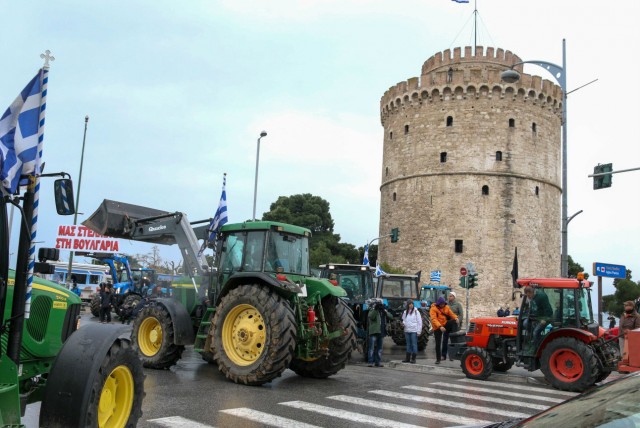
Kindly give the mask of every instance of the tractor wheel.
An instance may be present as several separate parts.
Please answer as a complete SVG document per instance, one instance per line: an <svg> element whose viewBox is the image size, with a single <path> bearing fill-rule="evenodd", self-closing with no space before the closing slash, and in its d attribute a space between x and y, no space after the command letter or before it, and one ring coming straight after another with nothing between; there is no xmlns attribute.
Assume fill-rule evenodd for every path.
<svg viewBox="0 0 640 428"><path fill-rule="evenodd" d="M261 385L279 377L289 365L293 357L296 344L297 330L294 313L288 302L266 286L257 285L240 285L223 297L216 310L210 334L211 351L220 371L229 379L235 382L250 385Z"/></svg>
<svg viewBox="0 0 640 428"><path fill-rule="evenodd" d="M431 329L431 323L429 315L426 312L420 311L422 319L422 335L418 337L418 343L417 345L418 351L423 351L426 347L428 343L429 337L429 332Z"/></svg>
<svg viewBox="0 0 640 428"><path fill-rule="evenodd" d="M99 318L100 316L101 303L101 299L99 295L95 294L92 298L92 299L90 303L90 310L93 316Z"/></svg>
<svg viewBox="0 0 640 428"><path fill-rule="evenodd" d="M131 309L137 306L138 304L142 299L141 295L135 294L130 294L125 297L125 298L122 304L122 308L129 308Z"/></svg>
<svg viewBox="0 0 640 428"><path fill-rule="evenodd" d="M571 337L561 337L550 342L545 348L542 353L541 360L541 369L547 381L555 388L568 391L581 392L594 385L601 374L597 357L596 356L594 350L583 342Z"/></svg>
<svg viewBox="0 0 640 428"><path fill-rule="evenodd" d="M340 329L344 329L344 334L331 340L327 343L322 344L319 346L328 346L328 355L311 360L306 360L294 358L289 368L301 376L316 378L326 378L336 373L345 367L352 351L356 348L355 323L352 312L343 300L333 296L326 296L322 301L322 306L329 333Z"/></svg>
<svg viewBox="0 0 640 428"><path fill-rule="evenodd" d="M39 426L46 427L58 427L75 426L105 428L134 428L142 414L141 408L144 395L144 374L142 364L127 339L113 337L114 326L96 326L101 329L77 338L67 351L63 351L59 354L49 375L41 407ZM89 331L88 325L82 328ZM69 376L70 371L76 376ZM73 340L74 333L68 342Z"/></svg>
<svg viewBox="0 0 640 428"><path fill-rule="evenodd" d="M508 358L506 364L502 358L492 358L492 360L493 370L497 372L506 372L511 369L514 363L514 360Z"/></svg>
<svg viewBox="0 0 640 428"><path fill-rule="evenodd" d="M464 352L461 359L461 367L467 378L479 380L485 380L492 374L493 368L491 357L488 354L484 349L477 347L471 347Z"/></svg>
<svg viewBox="0 0 640 428"><path fill-rule="evenodd" d="M404 330L402 326L401 320L395 319L390 322L393 324L393 328L389 330L391 330L391 337L394 343L401 346L406 346L406 339L404 334Z"/></svg>
<svg viewBox="0 0 640 428"><path fill-rule="evenodd" d="M185 346L174 344L174 326L170 315L166 308L156 302L152 302L142 309L134 320L131 337L134 347L143 363L144 367L158 369L165 369L175 364L180 358Z"/></svg>

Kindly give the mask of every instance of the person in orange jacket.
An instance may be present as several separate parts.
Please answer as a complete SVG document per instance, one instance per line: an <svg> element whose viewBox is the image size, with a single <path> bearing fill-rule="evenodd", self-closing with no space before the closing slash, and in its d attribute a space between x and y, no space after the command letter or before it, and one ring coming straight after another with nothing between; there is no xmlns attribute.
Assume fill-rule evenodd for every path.
<svg viewBox="0 0 640 428"><path fill-rule="evenodd" d="M430 316L435 339L436 353L436 364L440 364L441 359L442 337L444 332L449 332L449 333L457 331L458 327L458 322L457 324L458 317L454 314L446 303L445 297L439 297L436 302L431 305L430 312Z"/></svg>

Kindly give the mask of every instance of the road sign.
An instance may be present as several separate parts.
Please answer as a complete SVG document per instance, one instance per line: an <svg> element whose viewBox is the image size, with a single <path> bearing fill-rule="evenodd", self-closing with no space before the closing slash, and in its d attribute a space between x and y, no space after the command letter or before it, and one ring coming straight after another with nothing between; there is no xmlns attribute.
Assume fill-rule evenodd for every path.
<svg viewBox="0 0 640 428"><path fill-rule="evenodd" d="M462 276L466 276L468 272L466 268L465 267L461 267L460 270L460 275Z"/></svg>
<svg viewBox="0 0 640 428"><path fill-rule="evenodd" d="M626 267L622 265L617 265L597 262L593 262L593 275L603 277L615 278L626 279Z"/></svg>

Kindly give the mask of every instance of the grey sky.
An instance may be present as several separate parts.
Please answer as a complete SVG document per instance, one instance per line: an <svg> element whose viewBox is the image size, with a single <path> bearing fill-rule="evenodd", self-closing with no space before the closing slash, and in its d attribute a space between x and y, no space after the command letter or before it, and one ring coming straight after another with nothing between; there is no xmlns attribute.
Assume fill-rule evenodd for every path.
<svg viewBox="0 0 640 428"><path fill-rule="evenodd" d="M212 216L218 203L223 173L228 172L227 190L230 222L251 218L256 140L263 128L269 135L262 140L257 214L261 215L278 196L309 192L329 200L336 231L346 241L359 246L378 235L382 140L378 103L386 88L419 74L423 62L437 51L473 43L471 20L474 5L442 0L371 0L167 1L19 2L1 1L4 19L0 31L0 44L4 60L0 73L0 109L4 110L41 65L39 54L49 48L56 58L50 73L44 154L47 172L65 170L77 180L84 116L90 116L79 210L88 215L106 198L172 211L185 211L191 220ZM481 0L478 5L483 26L477 43L511 50L524 59L539 59L561 64L561 39L567 38L567 79L570 90L597 78L598 82L569 95L568 108L569 156L569 213L585 210L569 224L569 253L590 272L594 260L625 265L640 279L639 171L614 176L612 189L593 191L590 175L595 164L612 162L615 170L640 166L639 119L636 43L640 32L637 22L639 2ZM73 220L54 216L51 196L43 194L38 239L53 246L56 226ZM149 247L124 243L124 252L147 252ZM526 72L553 79L540 67L526 66ZM178 260L178 251L163 248L163 257ZM51 193L51 184L43 184L43 193Z"/></svg>

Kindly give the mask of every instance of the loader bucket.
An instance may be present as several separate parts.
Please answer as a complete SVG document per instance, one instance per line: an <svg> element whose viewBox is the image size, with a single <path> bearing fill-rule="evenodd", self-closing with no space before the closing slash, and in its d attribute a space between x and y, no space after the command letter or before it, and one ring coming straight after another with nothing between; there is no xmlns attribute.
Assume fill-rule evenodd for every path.
<svg viewBox="0 0 640 428"><path fill-rule="evenodd" d="M95 212L86 220L82 224L93 231L106 236L125 239L130 239L129 230L129 220L137 220L145 218L169 214L165 211L105 199Z"/></svg>

